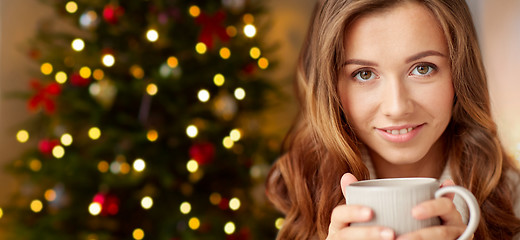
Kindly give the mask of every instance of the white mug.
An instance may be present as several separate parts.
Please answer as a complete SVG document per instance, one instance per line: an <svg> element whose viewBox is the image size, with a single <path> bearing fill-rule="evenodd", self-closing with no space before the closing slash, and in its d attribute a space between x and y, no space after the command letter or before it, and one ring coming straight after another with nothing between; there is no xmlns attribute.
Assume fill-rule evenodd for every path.
<svg viewBox="0 0 520 240"><path fill-rule="evenodd" d="M361 205L372 208L374 214L372 219L368 222L354 223L350 225L373 225L389 227L394 230L397 236L423 228L441 224L438 217L422 220L414 219L411 213L412 208L422 202L443 196L449 193L455 193L464 199L469 209L469 221L466 229L458 239L470 239L478 226L480 218L480 208L473 194L465 188L458 186L448 186L440 188L440 182L433 178L391 178L387 179L380 179L360 181L353 183L346 187L346 201L347 205Z"/></svg>

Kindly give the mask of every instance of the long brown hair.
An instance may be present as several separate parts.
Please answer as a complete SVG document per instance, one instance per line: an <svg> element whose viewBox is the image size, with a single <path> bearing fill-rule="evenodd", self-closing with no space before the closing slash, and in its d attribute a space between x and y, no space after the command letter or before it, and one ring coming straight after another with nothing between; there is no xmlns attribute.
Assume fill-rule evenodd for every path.
<svg viewBox="0 0 520 240"><path fill-rule="evenodd" d="M428 8L438 20L448 43L455 97L452 119L445 133L448 144L449 165L454 182L471 190L481 206L482 217L474 239L510 239L520 230L520 220L514 216L512 198L514 189L507 176L518 172L514 162L504 151L497 135L497 128L491 116L490 103L487 82L475 31L469 10L464 0L325 0L323 4L317 4L305 43L302 49L297 70L296 89L301 108L299 115L285 141L283 156L273 165L266 184L266 193L275 206L286 215L285 222L278 235L278 239L326 239L332 209L344 201L339 184L340 177L346 172L350 172L360 180L369 178L368 170L362 160L356 136L349 126L348 117L343 114L337 90L339 64L344 53L344 33L350 23L362 15L389 8L406 1L418 2Z"/></svg>

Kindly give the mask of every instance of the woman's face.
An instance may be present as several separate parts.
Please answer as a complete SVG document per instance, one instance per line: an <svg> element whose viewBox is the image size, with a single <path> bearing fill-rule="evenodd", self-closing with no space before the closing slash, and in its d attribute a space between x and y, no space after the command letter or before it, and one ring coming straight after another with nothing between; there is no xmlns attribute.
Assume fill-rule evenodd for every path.
<svg viewBox="0 0 520 240"><path fill-rule="evenodd" d="M393 164L405 164L416 163L432 154L432 146L439 141L449 122L451 117L454 96L447 43L437 20L428 9L416 3L404 3L390 9L361 17L351 24L345 34L345 61L339 75L338 91L345 114L349 120L357 136L367 147L372 156L377 156Z"/></svg>

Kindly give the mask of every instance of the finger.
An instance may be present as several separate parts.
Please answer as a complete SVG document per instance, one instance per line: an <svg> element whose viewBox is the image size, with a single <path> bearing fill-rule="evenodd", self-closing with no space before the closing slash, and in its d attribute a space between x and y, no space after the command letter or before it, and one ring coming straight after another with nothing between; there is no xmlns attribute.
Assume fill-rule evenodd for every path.
<svg viewBox="0 0 520 240"><path fill-rule="evenodd" d="M353 239L374 240L391 240L395 239L395 234L393 230L385 227L375 226L363 226L361 227L352 227L344 228L335 234L329 236L326 240L345 239Z"/></svg>
<svg viewBox="0 0 520 240"><path fill-rule="evenodd" d="M443 188L441 187L451 186L455 186L455 184L452 179L448 179L446 180L442 183L440 187ZM455 194L453 193L448 193L450 194L445 194L444 197L448 197L449 198L453 201Z"/></svg>
<svg viewBox="0 0 520 240"><path fill-rule="evenodd" d="M371 209L363 206L357 205L340 205L333 209L331 216L331 222L329 226L329 235L339 231L347 226L351 223L356 222L364 222L368 221L373 217L373 213Z"/></svg>
<svg viewBox="0 0 520 240"><path fill-rule="evenodd" d="M424 228L417 231L405 234L398 237L397 240L427 240L448 239L455 239L459 236L464 232L465 228L464 226L433 226L435 227Z"/></svg>
<svg viewBox="0 0 520 240"><path fill-rule="evenodd" d="M420 220L438 216L442 219L445 225L463 225L462 218L460 214L457 210L454 204L451 199L444 197L440 198L426 201L416 206L412 209L412 216L417 219Z"/></svg>
<svg viewBox="0 0 520 240"><path fill-rule="evenodd" d="M344 196L346 198L345 190L346 186L350 185L350 184L358 181L356 177L350 173L345 173L341 178L340 183L341 189Z"/></svg>

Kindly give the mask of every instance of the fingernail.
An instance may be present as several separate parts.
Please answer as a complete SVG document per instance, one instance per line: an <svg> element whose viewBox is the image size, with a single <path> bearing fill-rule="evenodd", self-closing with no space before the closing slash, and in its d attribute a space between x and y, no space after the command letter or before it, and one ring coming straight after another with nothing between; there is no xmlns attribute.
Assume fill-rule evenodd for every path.
<svg viewBox="0 0 520 240"><path fill-rule="evenodd" d="M360 214L363 218L370 218L372 212L371 209L367 208L362 208Z"/></svg>
<svg viewBox="0 0 520 240"><path fill-rule="evenodd" d="M394 239L394 232L390 229L383 229L380 233L380 237L385 240L390 240Z"/></svg>

